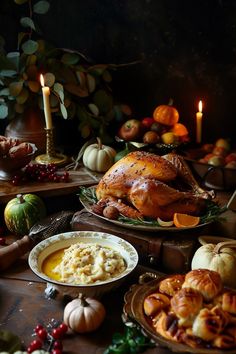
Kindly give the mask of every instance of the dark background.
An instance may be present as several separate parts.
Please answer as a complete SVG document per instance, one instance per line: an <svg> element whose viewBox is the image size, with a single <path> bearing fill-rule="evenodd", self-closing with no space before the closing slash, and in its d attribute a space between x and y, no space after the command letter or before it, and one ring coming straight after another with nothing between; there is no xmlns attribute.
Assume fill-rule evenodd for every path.
<svg viewBox="0 0 236 354"><path fill-rule="evenodd" d="M180 114L180 120L189 128L192 139L195 139L195 115L199 99L203 100L204 107L203 126L203 142L211 142L220 137L230 138L235 146L236 117L236 1L232 0L88 0L49 0L51 6L47 15L37 16L36 20L42 30L44 38L56 46L76 49L83 53L95 63L110 63L121 64L139 61L134 65L124 66L118 69L113 75L113 92L117 100L130 104L133 110L133 118L140 118L152 115L154 108L159 105L168 103L169 98L173 98L175 106ZM28 15L28 7L16 5L13 0L0 0L0 33L6 40L6 47L8 51L17 49L17 34L19 30L19 20L22 14Z"/></svg>

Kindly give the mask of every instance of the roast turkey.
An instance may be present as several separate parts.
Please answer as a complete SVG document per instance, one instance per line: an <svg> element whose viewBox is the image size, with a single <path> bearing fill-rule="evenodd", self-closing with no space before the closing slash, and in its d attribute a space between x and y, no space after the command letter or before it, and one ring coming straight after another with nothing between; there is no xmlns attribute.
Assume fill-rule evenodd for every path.
<svg viewBox="0 0 236 354"><path fill-rule="evenodd" d="M96 195L98 200L98 204L105 205L111 205L117 207L122 215L132 218L160 218L163 220L172 220L174 212L185 213L192 215L200 215L204 213L206 206L206 200L213 197L212 194L200 188L187 165L182 157L176 154L172 153L162 156L142 151L135 151L130 153L113 165L105 174L100 181L96 189Z"/></svg>

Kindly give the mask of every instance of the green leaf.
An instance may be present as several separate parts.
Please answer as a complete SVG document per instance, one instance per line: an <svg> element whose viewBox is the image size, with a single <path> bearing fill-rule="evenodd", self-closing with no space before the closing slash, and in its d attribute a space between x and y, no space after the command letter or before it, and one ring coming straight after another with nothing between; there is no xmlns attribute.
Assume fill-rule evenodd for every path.
<svg viewBox="0 0 236 354"><path fill-rule="evenodd" d="M38 2L33 6L33 12L39 14L43 14L47 13L50 7L50 5L48 1L43 0Z"/></svg>
<svg viewBox="0 0 236 354"><path fill-rule="evenodd" d="M45 86L53 87L52 86L54 85L55 81L55 75L53 73L49 72L48 72L45 74L44 75Z"/></svg>
<svg viewBox="0 0 236 354"><path fill-rule="evenodd" d="M8 115L8 107L6 105L2 104L0 106L0 119L3 119L7 117Z"/></svg>
<svg viewBox="0 0 236 354"><path fill-rule="evenodd" d="M32 40L27 40L29 41L24 42L22 46L22 49L25 54L29 55L33 54L37 51L38 47L38 43Z"/></svg>
<svg viewBox="0 0 236 354"><path fill-rule="evenodd" d="M18 35L18 48L19 48L22 42L22 40L23 40L26 35L27 37L27 33L23 32L19 32Z"/></svg>
<svg viewBox="0 0 236 354"><path fill-rule="evenodd" d="M9 52L7 55L7 57L12 64L17 71L19 67L20 57L20 53L18 52Z"/></svg>
<svg viewBox="0 0 236 354"><path fill-rule="evenodd" d="M23 27L30 28L34 30L35 30L35 25L33 21L30 17L24 17L20 19L20 22Z"/></svg>
<svg viewBox="0 0 236 354"><path fill-rule="evenodd" d="M9 96L10 92L9 93L9 88L5 88L0 91L0 96Z"/></svg>
<svg viewBox="0 0 236 354"><path fill-rule="evenodd" d="M14 96L15 97L19 95L22 90L23 86L23 82L22 81L20 82L14 82L10 83L9 87L10 95Z"/></svg>
<svg viewBox="0 0 236 354"><path fill-rule="evenodd" d="M89 104L88 105L88 106L90 110L94 116L98 116L99 114L99 110L97 106L95 104L91 103Z"/></svg>
<svg viewBox="0 0 236 354"><path fill-rule="evenodd" d="M105 70L107 69L108 65L104 64L99 64L92 66L88 69L88 73L89 72L93 75L98 76L102 75Z"/></svg>
<svg viewBox="0 0 236 354"><path fill-rule="evenodd" d="M60 108L63 118L66 119L68 118L68 115L65 105L60 103Z"/></svg>
<svg viewBox="0 0 236 354"><path fill-rule="evenodd" d="M15 70L1 70L0 72L0 76L7 77L11 77L11 78L15 76L17 73Z"/></svg>
<svg viewBox="0 0 236 354"><path fill-rule="evenodd" d="M79 55L75 53L66 53L62 56L61 60L64 64L69 65L74 65L78 63L79 59Z"/></svg>
<svg viewBox="0 0 236 354"><path fill-rule="evenodd" d="M94 92L96 87L96 81L94 77L92 75L88 74L87 75L87 82L88 88L90 93Z"/></svg>
<svg viewBox="0 0 236 354"><path fill-rule="evenodd" d="M23 88L21 92L17 97L17 99L16 97L17 103L22 104L24 104L27 100L29 96L29 91L25 88Z"/></svg>
<svg viewBox="0 0 236 354"><path fill-rule="evenodd" d="M55 83L53 87L54 92L58 94L59 97L62 102L63 104L64 102L64 90L63 85L62 85L59 83Z"/></svg>

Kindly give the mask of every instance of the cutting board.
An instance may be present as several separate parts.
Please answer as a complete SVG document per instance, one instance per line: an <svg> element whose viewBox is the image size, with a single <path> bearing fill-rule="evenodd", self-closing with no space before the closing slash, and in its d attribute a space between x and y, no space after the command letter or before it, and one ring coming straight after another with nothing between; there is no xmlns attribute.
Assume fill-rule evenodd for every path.
<svg viewBox="0 0 236 354"><path fill-rule="evenodd" d="M102 176L102 174L97 173L93 172L82 166L75 171L68 171L70 176L69 182L36 182L34 181L25 183L18 186L14 186L10 181L0 181L0 203L6 203L13 198L18 194L35 193L40 196L47 197L65 195L77 192L80 186L84 186L93 185L97 184Z"/></svg>

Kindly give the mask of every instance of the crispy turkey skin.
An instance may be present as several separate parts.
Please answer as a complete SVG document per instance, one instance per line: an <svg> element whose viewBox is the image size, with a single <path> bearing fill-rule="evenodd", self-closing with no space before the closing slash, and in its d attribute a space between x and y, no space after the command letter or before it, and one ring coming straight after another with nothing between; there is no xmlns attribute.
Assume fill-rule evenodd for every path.
<svg viewBox="0 0 236 354"><path fill-rule="evenodd" d="M122 215L132 218L139 218L143 217L154 218L160 218L164 220L168 220L172 219L175 212L186 213L192 215L200 215L204 212L206 205L206 199L211 197L208 193L200 188L188 168L177 154L169 154L163 157L150 153L142 151L136 151L130 153L113 165L105 174L100 181L96 189L96 195L99 203L116 206Z"/></svg>

